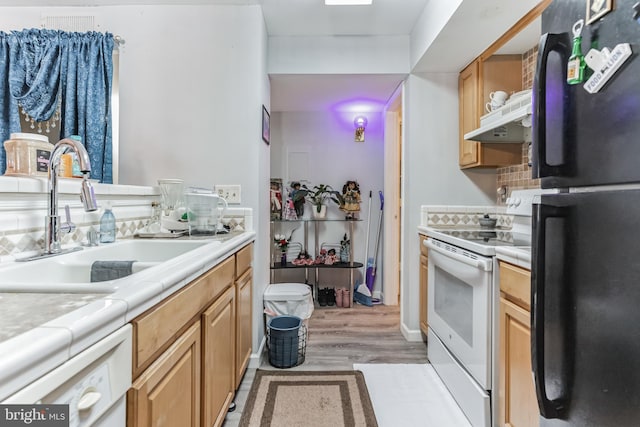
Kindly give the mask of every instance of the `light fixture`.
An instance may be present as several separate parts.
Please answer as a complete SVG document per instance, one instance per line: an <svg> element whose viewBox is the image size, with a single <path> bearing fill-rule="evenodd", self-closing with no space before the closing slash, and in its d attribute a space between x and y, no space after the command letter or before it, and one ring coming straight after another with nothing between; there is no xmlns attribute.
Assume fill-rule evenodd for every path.
<svg viewBox="0 0 640 427"><path fill-rule="evenodd" d="M359 5L371 5L373 0L325 0L325 5L336 5L340 6Z"/></svg>
<svg viewBox="0 0 640 427"><path fill-rule="evenodd" d="M367 118L363 116L357 116L354 120L354 126L356 127L355 132L355 142L364 142L365 140L365 136L364 132L368 122Z"/></svg>

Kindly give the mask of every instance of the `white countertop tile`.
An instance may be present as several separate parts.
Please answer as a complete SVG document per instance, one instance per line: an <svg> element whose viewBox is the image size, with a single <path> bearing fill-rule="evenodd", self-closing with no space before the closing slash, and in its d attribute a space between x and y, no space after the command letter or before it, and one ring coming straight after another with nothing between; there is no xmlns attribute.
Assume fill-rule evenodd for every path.
<svg viewBox="0 0 640 427"><path fill-rule="evenodd" d="M31 382L60 365L69 359L69 348L73 337L69 330L62 328L35 328L0 343L0 402Z"/></svg>
<svg viewBox="0 0 640 427"><path fill-rule="evenodd" d="M125 301L102 298L91 303L48 322L41 326L49 328L64 328L69 330L72 335L72 340L69 352L71 357L98 341L125 324L125 317L127 306Z"/></svg>
<svg viewBox="0 0 640 427"><path fill-rule="evenodd" d="M105 296L100 294L58 294L36 293L0 293L0 343L33 329L99 299Z"/></svg>
<svg viewBox="0 0 640 427"><path fill-rule="evenodd" d="M529 270L531 269L531 248L527 247L496 247L496 256L497 258Z"/></svg>

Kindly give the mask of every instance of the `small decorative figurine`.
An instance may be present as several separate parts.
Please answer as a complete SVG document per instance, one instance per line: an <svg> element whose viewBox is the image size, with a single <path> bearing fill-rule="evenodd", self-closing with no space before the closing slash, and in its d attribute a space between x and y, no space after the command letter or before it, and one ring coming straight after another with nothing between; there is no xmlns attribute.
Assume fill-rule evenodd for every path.
<svg viewBox="0 0 640 427"><path fill-rule="evenodd" d="M288 197L285 204L284 215L284 220L297 220L298 218L295 208L294 203L291 197Z"/></svg>
<svg viewBox="0 0 640 427"><path fill-rule="evenodd" d="M335 249L331 248L327 252L324 262L325 265L331 265L336 264L339 260L339 259L336 253Z"/></svg>
<svg viewBox="0 0 640 427"><path fill-rule="evenodd" d="M360 205L361 199L359 187L358 183L355 181L347 181L343 188L343 195L342 195L344 202L340 209L346 213L346 219L357 219L358 214L360 210Z"/></svg>
<svg viewBox="0 0 640 427"><path fill-rule="evenodd" d="M271 220L281 220L282 210L283 204L281 188L281 180L272 179L270 186L270 196L271 216Z"/></svg>
<svg viewBox="0 0 640 427"><path fill-rule="evenodd" d="M304 208L305 198L308 192L307 190L302 188L301 184L298 182L291 182L291 190L289 194L294 206L296 214L298 219L301 219L304 213Z"/></svg>

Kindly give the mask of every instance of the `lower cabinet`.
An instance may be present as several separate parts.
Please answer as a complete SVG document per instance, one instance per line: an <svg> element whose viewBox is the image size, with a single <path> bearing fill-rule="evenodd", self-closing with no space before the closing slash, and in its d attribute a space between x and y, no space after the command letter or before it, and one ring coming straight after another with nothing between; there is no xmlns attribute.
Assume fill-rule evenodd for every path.
<svg viewBox="0 0 640 427"><path fill-rule="evenodd" d="M249 244L225 260L175 293L133 320L133 384L127 394L127 427L218 427L222 425L251 354L251 332L252 272L251 265L253 244ZM238 266L242 274L237 277Z"/></svg>
<svg viewBox="0 0 640 427"><path fill-rule="evenodd" d="M252 349L252 275L253 271L250 267L236 282L236 303L237 311L236 316L237 320L236 325L236 334L237 338L236 345L236 353L235 388L238 388L249 362Z"/></svg>
<svg viewBox="0 0 640 427"><path fill-rule="evenodd" d="M229 405L232 401L235 390L235 372L234 368L235 346L235 288L230 288L209 307L202 315L203 333L203 403L203 427L220 426L223 422Z"/></svg>
<svg viewBox="0 0 640 427"><path fill-rule="evenodd" d="M172 427L176 426L195 427L200 427L201 353L201 336L200 323L196 322L185 332L160 356L156 359L142 375L135 380L127 395L127 426L132 427Z"/></svg>
<svg viewBox="0 0 640 427"><path fill-rule="evenodd" d="M427 319L427 299L428 291L427 287L428 283L428 264L427 249L424 245L423 242L427 237L423 235L419 235L420 255L419 287L419 314L420 328L424 340L426 340L428 324Z"/></svg>
<svg viewBox="0 0 640 427"><path fill-rule="evenodd" d="M500 343L499 356L500 360L499 385L499 425L513 427L535 427L539 425L539 415L532 374L531 355L530 298L530 272L522 268L500 261Z"/></svg>

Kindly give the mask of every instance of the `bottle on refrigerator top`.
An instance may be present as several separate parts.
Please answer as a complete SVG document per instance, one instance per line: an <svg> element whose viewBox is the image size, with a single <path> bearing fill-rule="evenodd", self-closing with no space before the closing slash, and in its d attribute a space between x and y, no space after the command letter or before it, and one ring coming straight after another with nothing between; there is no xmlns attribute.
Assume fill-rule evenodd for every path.
<svg viewBox="0 0 640 427"><path fill-rule="evenodd" d="M116 236L116 220L114 215L112 211L112 207L110 202L105 202L104 212L100 220L100 243L110 243L115 242Z"/></svg>

